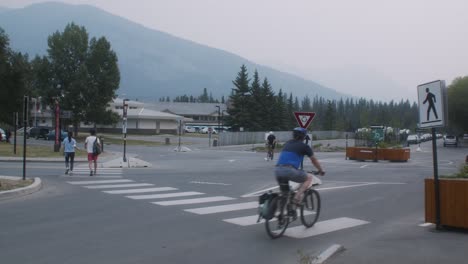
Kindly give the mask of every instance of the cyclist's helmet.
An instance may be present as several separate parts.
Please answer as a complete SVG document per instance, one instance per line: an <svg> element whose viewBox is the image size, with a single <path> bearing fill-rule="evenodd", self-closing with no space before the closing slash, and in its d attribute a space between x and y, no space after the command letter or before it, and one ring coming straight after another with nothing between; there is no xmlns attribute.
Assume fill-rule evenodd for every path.
<svg viewBox="0 0 468 264"><path fill-rule="evenodd" d="M304 128L300 127L296 127L295 129L294 127L293 134L293 138L297 140L302 140L306 137L307 133L307 130Z"/></svg>
<svg viewBox="0 0 468 264"><path fill-rule="evenodd" d="M273 131L270 131L269 134L270 135L274 134Z"/></svg>

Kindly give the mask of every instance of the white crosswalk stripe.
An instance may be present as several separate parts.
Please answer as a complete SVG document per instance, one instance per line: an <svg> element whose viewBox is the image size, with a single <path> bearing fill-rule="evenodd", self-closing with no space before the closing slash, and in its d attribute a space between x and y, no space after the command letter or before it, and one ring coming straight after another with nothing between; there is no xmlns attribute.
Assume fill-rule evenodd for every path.
<svg viewBox="0 0 468 264"><path fill-rule="evenodd" d="M83 181L68 181L69 184L78 185L98 184L111 183L124 183L133 182L133 180L123 179L119 179L115 180L101 180Z"/></svg>
<svg viewBox="0 0 468 264"><path fill-rule="evenodd" d="M129 184L121 184L103 185L99 185L83 186L84 188L93 189L106 189L119 188L138 187L142 187L153 186L153 184L143 183L133 183Z"/></svg>
<svg viewBox="0 0 468 264"><path fill-rule="evenodd" d="M302 225L294 227L290 227L286 230L285 235L289 237L296 238L304 238L318 235L336 231L353 227L361 225L368 224L369 222L357 219L350 218L346 217L337 218L318 222L311 228L306 228Z"/></svg>
<svg viewBox="0 0 468 264"><path fill-rule="evenodd" d="M199 203L203 203L219 201L234 200L235 198L223 196L217 196L213 197L207 197L194 199L176 200L171 201L151 202L154 204L166 206L173 205L195 204Z"/></svg>
<svg viewBox="0 0 468 264"><path fill-rule="evenodd" d="M244 203L239 203L226 205L216 206L207 207L191 209L186 209L185 211L193 213L202 215L207 214L211 214L223 212L235 211L248 209L257 208L258 206L258 202L248 202Z"/></svg>
<svg viewBox="0 0 468 264"><path fill-rule="evenodd" d="M154 188L149 188L135 189L117 190L107 191L103 191L104 193L115 194L123 194L142 193L153 192L170 191L177 190L177 188L167 187L156 187Z"/></svg>
<svg viewBox="0 0 468 264"><path fill-rule="evenodd" d="M264 221L262 218L260 222L257 222L258 218L258 215L249 215L251 216L236 217L238 218L223 219L223 221L234 224L242 226L247 226L263 223ZM305 215L310 215L313 213L309 212L305 212ZM275 221L275 219L272 220Z"/></svg>
<svg viewBox="0 0 468 264"><path fill-rule="evenodd" d="M128 198L137 200L146 199L155 199L166 198L179 197L186 196L201 195L205 193L195 192L177 192L177 193L157 194L143 195L125 196Z"/></svg>
<svg viewBox="0 0 468 264"><path fill-rule="evenodd" d="M97 176L121 175L122 173L122 168L98 168L96 177ZM73 173L72 173L66 176L74 176L85 175L89 175L90 171L88 167L77 167L79 168L74 168Z"/></svg>

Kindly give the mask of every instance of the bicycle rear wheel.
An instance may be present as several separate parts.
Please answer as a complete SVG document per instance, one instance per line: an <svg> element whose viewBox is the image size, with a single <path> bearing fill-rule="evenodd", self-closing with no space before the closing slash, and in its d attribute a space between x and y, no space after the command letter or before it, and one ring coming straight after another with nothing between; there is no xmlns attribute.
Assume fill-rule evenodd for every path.
<svg viewBox="0 0 468 264"><path fill-rule="evenodd" d="M309 189L304 193L303 204L301 207L301 221L305 227L312 227L316 222L319 216L320 212L321 204L319 192L313 189Z"/></svg>
<svg viewBox="0 0 468 264"><path fill-rule="evenodd" d="M286 199L282 197L276 197L272 199L271 203L277 205L272 207L275 211L274 210L273 218L269 219L265 219L265 227L268 235L273 239L281 237L285 231L289 223L289 218L287 213L286 204Z"/></svg>

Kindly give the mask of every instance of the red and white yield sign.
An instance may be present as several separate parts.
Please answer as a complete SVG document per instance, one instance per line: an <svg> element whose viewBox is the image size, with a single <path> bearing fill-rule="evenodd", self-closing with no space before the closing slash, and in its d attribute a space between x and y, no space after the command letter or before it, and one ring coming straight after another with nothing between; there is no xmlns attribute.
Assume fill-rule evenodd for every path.
<svg viewBox="0 0 468 264"><path fill-rule="evenodd" d="M315 112L294 112L295 117L300 127L305 128L307 128L315 117Z"/></svg>

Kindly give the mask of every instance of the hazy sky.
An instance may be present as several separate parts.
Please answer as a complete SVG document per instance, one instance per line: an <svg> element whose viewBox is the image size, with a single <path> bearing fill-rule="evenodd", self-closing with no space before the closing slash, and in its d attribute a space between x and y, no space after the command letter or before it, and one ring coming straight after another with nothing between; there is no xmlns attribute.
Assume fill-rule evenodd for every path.
<svg viewBox="0 0 468 264"><path fill-rule="evenodd" d="M313 80L345 93L371 97L378 100L401 99L417 100L417 85L438 79L446 80L448 85L455 77L468 75L468 1L464 0L302 0L93 0L61 0L60 2L93 5L151 28L159 30L203 44L235 53L257 63L268 65L274 68L295 73L305 78ZM0 6L20 7L45 0L0 0Z"/></svg>

